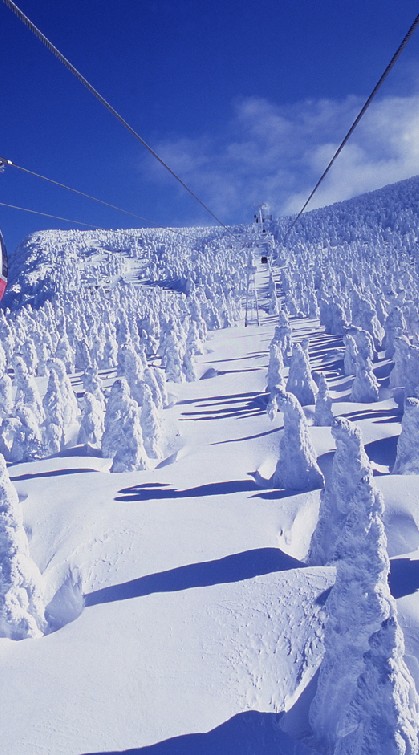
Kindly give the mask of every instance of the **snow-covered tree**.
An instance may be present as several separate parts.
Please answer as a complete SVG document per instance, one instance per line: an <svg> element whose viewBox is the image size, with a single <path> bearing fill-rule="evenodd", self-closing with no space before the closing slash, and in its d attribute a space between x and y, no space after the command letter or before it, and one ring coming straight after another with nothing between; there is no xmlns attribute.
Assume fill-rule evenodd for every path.
<svg viewBox="0 0 419 755"><path fill-rule="evenodd" d="M38 360L36 348L33 340L28 339L23 342L21 347L21 351L22 357L24 361L29 374L35 375L37 371Z"/></svg>
<svg viewBox="0 0 419 755"><path fill-rule="evenodd" d="M280 302L277 296L276 291L277 290L273 290L270 295L270 298L268 312L271 315L278 315L280 311Z"/></svg>
<svg viewBox="0 0 419 755"><path fill-rule="evenodd" d="M277 399L284 414L284 428L280 443L280 456L272 480L273 487L290 490L309 491L323 486L324 480L322 473L317 463L315 453L310 438L307 425L303 411L296 397L290 393L283 392Z"/></svg>
<svg viewBox="0 0 419 755"><path fill-rule="evenodd" d="M293 348L286 388L289 393L293 393L296 397L301 405L305 406L309 404L314 404L318 390L316 385L313 379L310 366L307 351L299 344L295 344Z"/></svg>
<svg viewBox="0 0 419 755"><path fill-rule="evenodd" d="M163 409L169 405L169 400L167 390L167 383L165 371L160 368L154 367L150 368L152 372L158 386L160 392ZM159 402L156 402L157 407Z"/></svg>
<svg viewBox="0 0 419 755"><path fill-rule="evenodd" d="M77 370L85 371L88 366L93 366L95 361L94 356L93 350L90 342L88 338L85 336L76 341L75 348L75 366Z"/></svg>
<svg viewBox="0 0 419 755"><path fill-rule="evenodd" d="M141 410L141 424L144 447L147 454L150 458L159 459L162 455L161 440L162 442L162 432L161 423L158 412L154 402L151 390L147 384L145 384L143 394L143 402Z"/></svg>
<svg viewBox="0 0 419 755"><path fill-rule="evenodd" d="M183 368L184 347L180 338L175 332L170 332L167 336L165 342L165 349L162 358L167 380L172 382L179 383L183 382L184 377Z"/></svg>
<svg viewBox="0 0 419 755"><path fill-rule="evenodd" d="M193 318L191 318L187 335L186 340L186 347L190 354L197 354L195 355L203 354L203 344L200 335L198 324Z"/></svg>
<svg viewBox="0 0 419 755"><path fill-rule="evenodd" d="M390 374L390 386L393 388L404 388L406 384L411 349L409 339L403 335L395 338L393 343L394 347L394 355L393 353L394 367Z"/></svg>
<svg viewBox="0 0 419 755"><path fill-rule="evenodd" d="M5 372L2 374L0 374L0 416L7 416L12 411L13 403L13 386L12 381L8 374Z"/></svg>
<svg viewBox="0 0 419 755"><path fill-rule="evenodd" d="M27 536L23 524L22 510L17 493L9 478L4 458L0 453L0 635L15 640L39 637L44 633L46 626L44 615L44 605L41 575L37 566L30 556Z"/></svg>
<svg viewBox="0 0 419 755"><path fill-rule="evenodd" d="M100 448L104 429L104 414L102 404L94 394L86 391L83 399L81 420L77 443L95 449Z"/></svg>
<svg viewBox="0 0 419 755"><path fill-rule="evenodd" d="M40 458L44 456L45 451L42 436L42 431L37 418L32 409L28 406L19 405L16 409L15 414L16 421L13 430L13 439L9 459L14 462L22 462Z"/></svg>
<svg viewBox="0 0 419 755"><path fill-rule="evenodd" d="M404 638L397 619L395 603L390 599L388 608L389 616L383 619L380 628L369 638L369 650L364 656L364 668L358 680L355 694L345 714L340 736L333 755L352 755L356 753L385 753L389 755L418 755L419 715L419 699L413 680L404 660Z"/></svg>
<svg viewBox="0 0 419 755"><path fill-rule="evenodd" d="M144 448L142 435L140 410L137 403L133 399L129 398L121 405L121 437L119 445L113 457L113 461L110 472L128 472L147 469L148 465L147 456Z"/></svg>
<svg viewBox="0 0 419 755"><path fill-rule="evenodd" d="M101 452L103 457L113 458L121 441L123 406L127 404L131 399L128 383L125 378L119 378L113 383L106 405L106 410L104 420L104 431L101 443Z"/></svg>
<svg viewBox="0 0 419 755"><path fill-rule="evenodd" d="M385 324L385 336L383 342L386 358L392 358L394 354L395 344L395 339L403 334L406 328L406 323L402 309L398 306L394 306L387 318Z"/></svg>
<svg viewBox="0 0 419 755"><path fill-rule="evenodd" d="M344 309L339 301L337 300L336 295L326 297L322 296L319 301L320 311L320 324L324 325L326 333L339 336L343 336L347 327L347 324Z"/></svg>
<svg viewBox="0 0 419 755"><path fill-rule="evenodd" d="M17 356L14 363L15 371L16 390L15 403L16 407L27 407L32 411L38 423L42 423L44 416L42 401L38 388L37 383L34 376L29 373L21 356Z"/></svg>
<svg viewBox="0 0 419 755"><path fill-rule="evenodd" d="M355 375L356 371L356 367L358 359L358 350L355 339L352 335L348 333L344 338L345 349L344 358L344 375Z"/></svg>
<svg viewBox="0 0 419 755"><path fill-rule="evenodd" d="M156 376L156 368L147 367L144 373L144 382L147 384L151 391L153 401L157 409L162 409L164 405L163 402L163 398L160 386ZM163 378L163 372L161 369L162 376Z"/></svg>
<svg viewBox="0 0 419 755"><path fill-rule="evenodd" d="M365 363L369 362L372 363L374 356L374 342L373 338L369 332L360 328L355 330L354 331L354 338L356 342L358 355L358 359L362 359Z"/></svg>
<svg viewBox="0 0 419 755"><path fill-rule="evenodd" d="M57 373L54 369L50 369L48 381L48 386L43 401L43 407L45 415L44 430L44 440L47 451L51 454L57 453L63 448L65 440L64 422L65 410L65 403Z"/></svg>
<svg viewBox="0 0 419 755"><path fill-rule="evenodd" d="M112 369L117 366L118 350L118 344L114 327L109 327L106 336L106 340L104 344L103 351L103 358L100 366L105 369Z"/></svg>
<svg viewBox="0 0 419 755"><path fill-rule="evenodd" d="M5 351L1 342L0 340L0 375L4 374L6 372L7 368L7 360Z"/></svg>
<svg viewBox="0 0 419 755"><path fill-rule="evenodd" d="M82 377L82 381L85 392L92 394L98 402L102 410L104 411L106 402L103 390L103 384L97 368L89 366L87 366Z"/></svg>
<svg viewBox="0 0 419 755"><path fill-rule="evenodd" d="M197 380L197 376L194 363L194 357L193 352L190 347L187 346L184 355L182 363L183 374L187 382L193 382Z"/></svg>
<svg viewBox="0 0 419 755"><path fill-rule="evenodd" d="M55 352L55 357L63 361L67 372L71 374L75 372L75 361L74 352L70 344L67 332L64 331L59 340Z"/></svg>
<svg viewBox="0 0 419 755"><path fill-rule="evenodd" d="M419 399L408 397L405 401L405 409L402 420L402 431L398 439L396 460L393 469L393 473L398 474L419 474L419 447L418 443L419 433Z"/></svg>
<svg viewBox="0 0 419 755"><path fill-rule="evenodd" d="M373 371L372 364L369 359L364 360L359 358L356 365L356 371L355 378L353 382L350 397L352 401L359 403L367 403L376 402L379 397L379 385Z"/></svg>
<svg viewBox="0 0 419 755"><path fill-rule="evenodd" d="M397 609L388 587L389 564L383 520L383 499L373 485L372 474L368 468L367 474L358 482L348 503L347 513L337 546L336 581L326 602L325 654L320 669L316 692L310 707L309 717L317 747L325 755L345 755L360 753L417 753L419 724L418 713L418 699L413 681L403 661L401 644L397 635ZM385 728L388 736L388 744L381 748ZM393 622L394 632L390 631L389 621Z"/></svg>
<svg viewBox="0 0 419 755"><path fill-rule="evenodd" d="M319 373L317 380L318 382L318 392L316 398L314 417L314 426L331 426L333 422L334 418L332 410L332 401L329 394L327 382L323 373Z"/></svg>
<svg viewBox="0 0 419 755"><path fill-rule="evenodd" d="M58 358L54 358L49 361L48 365L49 369L55 371L58 379L58 383L60 394L62 398L64 407L64 426L70 426L77 420L78 414L78 404L69 378L63 361Z"/></svg>
<svg viewBox="0 0 419 755"><path fill-rule="evenodd" d="M360 480L369 472L369 461L363 445L359 429L346 418L339 417L334 419L332 427L332 433L336 443L336 451L333 458L332 473L327 480L325 488L321 493L318 523L312 537L308 559L311 564L324 564L332 562L336 559L336 550L339 537L348 513L348 505Z"/></svg>
<svg viewBox="0 0 419 755"><path fill-rule="evenodd" d="M119 378L114 383L107 403L104 423L105 427L101 444L102 455L113 459L111 472L122 472L147 469L147 459L142 437L140 410L136 401L131 398L128 384L125 378Z"/></svg>
<svg viewBox="0 0 419 755"><path fill-rule="evenodd" d="M267 381L267 390L270 394L275 387L285 388L284 373L284 361L281 348L277 342L272 341L269 350L269 359Z"/></svg>
<svg viewBox="0 0 419 755"><path fill-rule="evenodd" d="M144 361L138 352L135 351L131 345L126 345L123 350L124 354L123 359L123 367L124 375L129 385L131 397L140 405L142 404L143 396Z"/></svg>
<svg viewBox="0 0 419 755"><path fill-rule="evenodd" d="M285 311L281 310L278 324L275 329L273 338L271 343L275 343L280 347L285 365L289 365L290 356L292 348L292 331Z"/></svg>

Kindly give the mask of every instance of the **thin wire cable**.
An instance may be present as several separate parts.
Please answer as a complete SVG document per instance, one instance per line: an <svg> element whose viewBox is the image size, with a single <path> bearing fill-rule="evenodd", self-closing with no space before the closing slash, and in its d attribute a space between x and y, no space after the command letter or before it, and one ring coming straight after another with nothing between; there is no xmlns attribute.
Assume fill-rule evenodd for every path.
<svg viewBox="0 0 419 755"><path fill-rule="evenodd" d="M163 226L154 219L147 218L131 212L93 196L80 190L74 188L38 173L18 165L8 158L0 157L0 168L13 167L33 176L46 181L52 184L114 209L149 223L155 229L160 228L188 242L190 241L189 237L184 234L180 229L173 227ZM228 228L228 234L235 239L236 235L241 233ZM83 224L92 228L98 228L98 225ZM58 216L39 213L51 217L59 219ZM74 222L66 219L66 222Z"/></svg>
<svg viewBox="0 0 419 755"><path fill-rule="evenodd" d="M19 165L8 159L7 164L23 172L48 182L52 184L86 198L117 211L148 223L152 222L151 220L101 199L58 181L38 173L34 171Z"/></svg>
<svg viewBox="0 0 419 755"><path fill-rule="evenodd" d="M172 176L209 215L222 227L229 232L228 228L197 195L175 172L123 117L98 91L58 49L28 17L23 12L12 0L3 0L4 4L19 18L46 47L111 114L115 117Z"/></svg>
<svg viewBox="0 0 419 755"><path fill-rule="evenodd" d="M96 226L79 221L59 216L18 206L1 202L0 201L0 206L21 211L54 219L83 226L90 228L96 229Z"/></svg>
<svg viewBox="0 0 419 755"><path fill-rule="evenodd" d="M18 165L9 159L0 156L0 164L4 167L14 167L23 172L48 182L59 187L82 196L118 211L146 222L155 228L163 227L153 219L147 218L126 210L87 193L38 173L22 166ZM165 227L165 230L183 239L190 240L181 231L175 228ZM83 224L93 229L98 227L90 224ZM43 213L39 213L51 217L58 218L58 216L50 215ZM232 234L231 229L229 234Z"/></svg>
<svg viewBox="0 0 419 755"><path fill-rule="evenodd" d="M331 168L333 164L343 149L365 113L386 78L397 61L419 22L419 13L414 20L399 46L374 87L342 141L322 174L299 212L290 224L285 233L283 241L286 241L291 231L296 224Z"/></svg>

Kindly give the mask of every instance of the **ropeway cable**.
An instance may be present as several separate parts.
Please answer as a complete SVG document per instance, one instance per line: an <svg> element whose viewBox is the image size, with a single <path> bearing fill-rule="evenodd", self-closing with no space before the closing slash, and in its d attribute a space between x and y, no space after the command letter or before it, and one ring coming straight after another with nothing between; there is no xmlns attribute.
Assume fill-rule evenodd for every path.
<svg viewBox="0 0 419 755"><path fill-rule="evenodd" d="M59 187L103 205L112 209L148 223L152 221L144 217L89 194L85 192L70 186L29 169L19 165L13 161L0 158L0 163L3 162L7 165L9 165L27 174L29 174Z"/></svg>
<svg viewBox="0 0 419 755"><path fill-rule="evenodd" d="M45 46L78 80L142 145L172 176L207 213L221 226L229 233L229 229L196 194L157 153L146 141L76 68L44 34L23 12L16 4L13 0L3 0L4 4L19 18Z"/></svg>
<svg viewBox="0 0 419 755"><path fill-rule="evenodd" d="M3 171L5 167L13 167L25 173L33 176L59 187L108 207L125 214L141 220L156 228L161 227L159 223L152 219L144 217L120 207L101 199L51 178L19 165L8 158L0 157L0 171ZM81 225L85 225L92 228L97 228L97 226L77 221L73 221L50 214L22 208L18 208L12 204L8 206L17 209L21 209L35 214L39 214L52 218L65 220L67 222L75 222ZM181 231L175 228L165 227L166 231L172 233L182 239L190 240Z"/></svg>
<svg viewBox="0 0 419 755"><path fill-rule="evenodd" d="M0 206L8 208L26 212L32 214L39 215L50 218L66 222L84 226L90 228L95 229L98 227L93 225L85 223L84 222L55 215L44 212L31 209L1 202L0 201Z"/></svg>
<svg viewBox="0 0 419 755"><path fill-rule="evenodd" d="M286 231L282 242L286 241L291 231L296 224L331 168L333 164L343 149L365 113L386 78L394 66L415 30L416 27L419 23L419 14L418 14L383 72L352 124L327 166L309 195L303 206L297 215L292 221Z"/></svg>

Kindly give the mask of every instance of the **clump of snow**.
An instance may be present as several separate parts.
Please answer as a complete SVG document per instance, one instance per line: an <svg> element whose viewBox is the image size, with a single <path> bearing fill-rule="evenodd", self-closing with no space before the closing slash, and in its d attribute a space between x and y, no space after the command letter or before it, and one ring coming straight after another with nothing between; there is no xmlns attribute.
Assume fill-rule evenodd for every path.
<svg viewBox="0 0 419 755"><path fill-rule="evenodd" d="M279 459L272 480L272 486L279 488L283 488L287 490L308 491L324 486L324 479L316 460L315 452L311 442L306 421L300 404L294 395L283 391L278 397L278 402L284 414L284 428L280 443Z"/></svg>
<svg viewBox="0 0 419 755"><path fill-rule="evenodd" d="M309 553L309 563L325 564L336 560L337 546L340 534L347 517L351 500L359 483L369 471L369 460L365 452L359 429L352 423L343 417L339 417L334 420L332 427L332 433L336 443L336 451L333 458L332 474L328 478L324 490L321 495L319 516L318 523L313 535Z"/></svg>
<svg viewBox="0 0 419 755"><path fill-rule="evenodd" d="M267 392L272 393L275 387L285 388L284 373L284 361L280 345L275 341L271 342L269 350L269 360L267 382Z"/></svg>
<svg viewBox="0 0 419 755"><path fill-rule="evenodd" d="M365 364L356 363L356 373L351 392L351 400L357 403L363 403L367 404L377 401L379 396L379 389L378 382L374 374L371 363Z"/></svg>
<svg viewBox="0 0 419 755"><path fill-rule="evenodd" d="M270 344L275 344L280 348L283 358L284 363L287 365L289 364L292 348L292 332L286 312L281 310L278 324L275 329L273 338Z"/></svg>
<svg viewBox="0 0 419 755"><path fill-rule="evenodd" d="M405 402L405 409L402 421L402 431L398 439L397 450L397 455L393 470L394 474L419 474L419 449L418 445L419 429L419 399L408 397Z"/></svg>
<svg viewBox="0 0 419 755"><path fill-rule="evenodd" d="M0 636L16 640L42 636L46 628L41 576L38 568L30 557L28 541L23 525L21 506L15 489L10 481L4 458L0 453Z"/></svg>
<svg viewBox="0 0 419 755"><path fill-rule="evenodd" d="M383 520L383 499L373 485L371 472L367 472L358 482L348 502L348 508L336 549L336 581L326 602L327 620L325 635L325 654L320 670L316 692L310 707L310 721L316 743L326 755L336 753L344 754L381 752L414 754L418 752L419 716L419 700L413 680L403 660L403 642L397 619L397 609L388 587L389 562Z"/></svg>
<svg viewBox="0 0 419 755"><path fill-rule="evenodd" d="M331 426L334 420L334 417L332 409L332 401L329 392L326 378L323 373L320 373L317 378L318 392L316 398L314 417L314 425L321 427L324 426Z"/></svg>
<svg viewBox="0 0 419 755"><path fill-rule="evenodd" d="M86 391L83 398L82 411L79 434L78 433L77 444L85 445L92 449L100 449L104 428L104 418L103 409L101 403L93 393Z"/></svg>
<svg viewBox="0 0 419 755"><path fill-rule="evenodd" d="M312 376L308 355L307 351L299 344L295 344L292 352L286 389L295 395L302 407L303 406L314 404L318 390Z"/></svg>

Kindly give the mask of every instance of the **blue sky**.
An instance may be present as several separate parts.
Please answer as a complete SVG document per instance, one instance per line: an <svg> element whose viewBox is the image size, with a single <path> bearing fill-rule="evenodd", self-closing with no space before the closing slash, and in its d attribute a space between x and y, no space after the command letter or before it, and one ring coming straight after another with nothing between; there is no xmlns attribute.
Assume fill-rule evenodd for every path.
<svg viewBox="0 0 419 755"><path fill-rule="evenodd" d="M277 215L297 211L417 13L417 0L211 0L17 0L17 4L226 223L249 222L254 204L270 200ZM0 3L1 131L0 153L21 165L133 211L160 225L208 224L212 221L142 148L45 49L2 3ZM419 173L419 35L417 31L376 101L322 188L313 207L342 199ZM0 201L64 216L102 227L132 227L136 222L9 168L0 177ZM71 226L0 207L0 225L10 250L28 233L43 228Z"/></svg>

